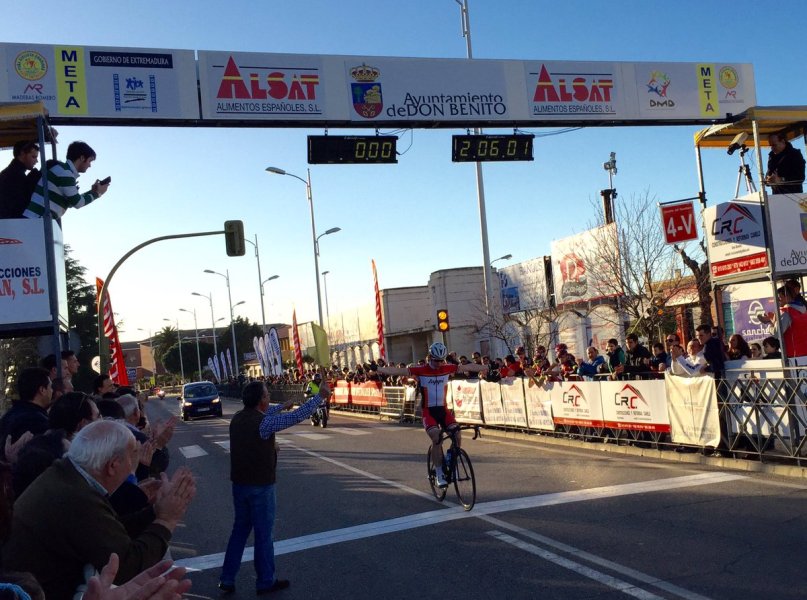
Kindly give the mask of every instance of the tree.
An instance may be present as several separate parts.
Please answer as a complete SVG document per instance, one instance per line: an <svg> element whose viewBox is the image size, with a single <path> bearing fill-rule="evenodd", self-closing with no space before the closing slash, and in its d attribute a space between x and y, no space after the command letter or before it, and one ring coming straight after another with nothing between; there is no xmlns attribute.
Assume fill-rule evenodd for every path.
<svg viewBox="0 0 807 600"><path fill-rule="evenodd" d="M690 256L683 247L676 245L673 247L679 254L683 262L690 270L695 278L695 283L698 295L698 302L701 314L701 323L713 325L712 312L712 304L713 300L710 273L710 265L706 257L706 248L703 238L698 245L702 254L701 256L703 260L700 261Z"/></svg>
<svg viewBox="0 0 807 600"><path fill-rule="evenodd" d="M185 377L198 381L198 366L196 347L196 342L184 342L182 345L182 364L180 360L179 348L177 343L170 347L166 353L161 357L161 361L167 371L176 374L180 374L184 366ZM213 356L213 345L207 342L199 341L199 355L202 361L202 372L206 370L207 357ZM194 378L193 374L197 374Z"/></svg>
<svg viewBox="0 0 807 600"><path fill-rule="evenodd" d="M97 299L96 288L85 280L86 270L76 259L71 256L71 248L65 245L65 261L68 308L68 316L71 329L77 334L80 341L80 347L77 353L80 363L79 371L73 379L73 383L76 389L91 390L93 380L97 374L91 369L91 362L98 350Z"/></svg>
<svg viewBox="0 0 807 600"><path fill-rule="evenodd" d="M242 362L243 353L253 351L253 339L256 337L263 337L262 327L256 323L251 323L248 319L241 317L237 317L233 322L234 326L237 346L239 353L238 358L239 366ZM222 331L217 341L219 350L226 352L226 348L232 348L232 333L229 327Z"/></svg>
<svg viewBox="0 0 807 600"><path fill-rule="evenodd" d="M655 339L665 315L663 308L669 300L683 294L690 284L683 274L684 265L680 252L666 243L661 232L657 200L647 192L615 202L614 218L616 225L616 240L612 235L613 230L603 227L605 220L602 206L595 204L596 219L590 228L601 227L592 234L601 238L580 252L585 264L587 282L595 281L596 295L607 299L590 303L580 303L580 307L589 311L598 304L611 303L616 307L613 319L629 322L629 329L650 340Z"/></svg>
<svg viewBox="0 0 807 600"><path fill-rule="evenodd" d="M165 326L153 335L154 352L157 360L164 364L163 357L167 354L171 347L175 346L177 342L177 329L170 326Z"/></svg>

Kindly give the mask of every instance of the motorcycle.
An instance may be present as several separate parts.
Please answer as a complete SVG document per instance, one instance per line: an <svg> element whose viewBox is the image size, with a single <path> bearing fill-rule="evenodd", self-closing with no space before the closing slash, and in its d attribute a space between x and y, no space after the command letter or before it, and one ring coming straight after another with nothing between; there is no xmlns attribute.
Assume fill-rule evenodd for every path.
<svg viewBox="0 0 807 600"><path fill-rule="evenodd" d="M327 428L328 414L328 410L325 404L322 402L311 416L311 422L312 426L319 426L323 428Z"/></svg>

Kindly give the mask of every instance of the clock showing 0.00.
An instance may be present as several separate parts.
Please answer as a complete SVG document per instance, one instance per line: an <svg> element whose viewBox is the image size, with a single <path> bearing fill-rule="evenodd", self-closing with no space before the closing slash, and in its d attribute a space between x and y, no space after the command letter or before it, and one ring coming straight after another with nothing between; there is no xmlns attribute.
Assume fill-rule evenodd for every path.
<svg viewBox="0 0 807 600"><path fill-rule="evenodd" d="M362 164L397 163L397 136L308 136L308 164Z"/></svg>

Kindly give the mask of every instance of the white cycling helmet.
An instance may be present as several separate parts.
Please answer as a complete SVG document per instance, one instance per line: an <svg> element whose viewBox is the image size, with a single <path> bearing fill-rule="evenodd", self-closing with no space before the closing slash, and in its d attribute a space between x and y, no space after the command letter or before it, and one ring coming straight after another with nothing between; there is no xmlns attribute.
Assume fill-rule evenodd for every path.
<svg viewBox="0 0 807 600"><path fill-rule="evenodd" d="M443 343L439 342L434 342L429 348L429 356L435 359L440 360L445 360L447 356L448 352L446 347Z"/></svg>

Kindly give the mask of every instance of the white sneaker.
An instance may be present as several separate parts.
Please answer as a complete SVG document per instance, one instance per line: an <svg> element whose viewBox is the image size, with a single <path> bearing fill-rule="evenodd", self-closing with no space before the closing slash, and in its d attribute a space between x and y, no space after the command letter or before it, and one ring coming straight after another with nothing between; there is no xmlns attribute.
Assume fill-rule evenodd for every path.
<svg viewBox="0 0 807 600"><path fill-rule="evenodd" d="M436 473L436 480L438 487L443 488L447 487L449 485L448 484L441 470L437 470Z"/></svg>

